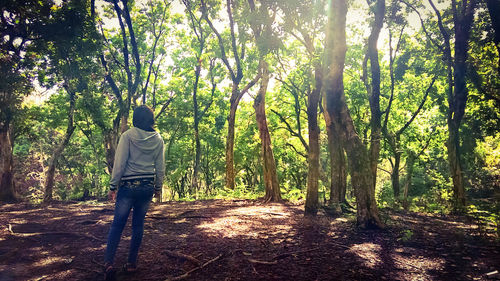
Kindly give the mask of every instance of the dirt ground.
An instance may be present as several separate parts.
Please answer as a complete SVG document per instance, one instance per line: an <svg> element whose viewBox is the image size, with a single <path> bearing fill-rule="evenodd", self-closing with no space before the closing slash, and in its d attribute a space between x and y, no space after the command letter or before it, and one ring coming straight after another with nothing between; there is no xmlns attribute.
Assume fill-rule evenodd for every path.
<svg viewBox="0 0 500 281"><path fill-rule="evenodd" d="M475 224L453 217L386 211L381 216L388 226L383 230L369 231L356 229L353 218L332 218L321 213L315 218L303 217L303 205L287 204L263 204L258 201L237 200L233 201L211 200L191 202L173 202L153 204L147 216L138 272L128 276L119 270L117 280L173 280L177 277L182 280L500 280L500 240L483 235ZM0 206L0 281L15 280L103 280L102 267L106 236L113 216L113 205L109 203L60 203L47 206L34 206L26 204L7 204ZM117 252L116 265L125 263L130 237L130 219ZM193 258L187 260L182 254Z"/></svg>

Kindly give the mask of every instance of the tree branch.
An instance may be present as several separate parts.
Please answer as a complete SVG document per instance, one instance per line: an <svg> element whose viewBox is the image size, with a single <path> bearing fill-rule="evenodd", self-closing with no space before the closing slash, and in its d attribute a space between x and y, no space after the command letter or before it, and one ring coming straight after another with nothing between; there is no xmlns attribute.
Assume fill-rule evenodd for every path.
<svg viewBox="0 0 500 281"><path fill-rule="evenodd" d="M416 117L422 108L425 103L427 97L437 77L435 76L434 76L431 83L427 89L423 98L419 106L410 119L406 123L396 134L397 135L401 135L408 127L413 121Z"/></svg>

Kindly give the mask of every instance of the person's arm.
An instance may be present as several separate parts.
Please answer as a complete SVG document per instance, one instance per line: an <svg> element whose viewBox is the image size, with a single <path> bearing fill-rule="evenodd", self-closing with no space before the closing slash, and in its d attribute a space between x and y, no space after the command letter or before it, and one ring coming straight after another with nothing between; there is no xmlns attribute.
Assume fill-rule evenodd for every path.
<svg viewBox="0 0 500 281"><path fill-rule="evenodd" d="M117 149L115 153L114 162L110 184L110 191L116 191L121 178L122 177L126 167L127 161L129 157L129 139L128 135L124 133L120 138Z"/></svg>
<svg viewBox="0 0 500 281"><path fill-rule="evenodd" d="M161 141L160 148L160 150L155 160L155 171L156 175L155 180L155 193L159 193L162 189L163 181L165 173L165 166L164 147L164 143L160 136Z"/></svg>

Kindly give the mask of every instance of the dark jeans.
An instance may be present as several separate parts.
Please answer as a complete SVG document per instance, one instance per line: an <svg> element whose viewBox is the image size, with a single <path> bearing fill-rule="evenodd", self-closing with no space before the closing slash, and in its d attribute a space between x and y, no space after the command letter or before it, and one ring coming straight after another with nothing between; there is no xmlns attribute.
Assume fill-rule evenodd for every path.
<svg viewBox="0 0 500 281"><path fill-rule="evenodd" d="M130 248L128 258L128 262L136 265L139 248L142 242L144 221L146 213L149 207L154 191L153 180L135 180L121 183L117 193L114 217L109 233L107 243L107 247L105 255L105 263L113 264L116 252L121 236L123 230L128 218L131 209L133 209L132 222L132 234Z"/></svg>

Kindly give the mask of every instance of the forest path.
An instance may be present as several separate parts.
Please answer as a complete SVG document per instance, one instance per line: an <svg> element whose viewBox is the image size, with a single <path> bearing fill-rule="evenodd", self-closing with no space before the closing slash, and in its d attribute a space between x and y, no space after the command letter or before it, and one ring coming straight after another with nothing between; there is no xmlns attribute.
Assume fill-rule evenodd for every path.
<svg viewBox="0 0 500 281"><path fill-rule="evenodd" d="M303 217L303 205L284 203L263 204L257 201L239 200L211 200L190 202L170 202L152 205L147 216L138 272L128 276L119 272L117 280L164 280L188 273L183 280L491 280L500 279L500 242L479 233L477 226L455 217L386 211L382 216L389 226L384 230L360 231L355 228L353 218L333 218L320 214L314 218ZM7 204L0 206L0 281L15 280L102 280L102 263L106 237L113 215L113 205L109 203L56 203L45 207L25 204ZM130 218L117 253L116 265L125 263L130 237ZM191 260L180 257L186 254Z"/></svg>

